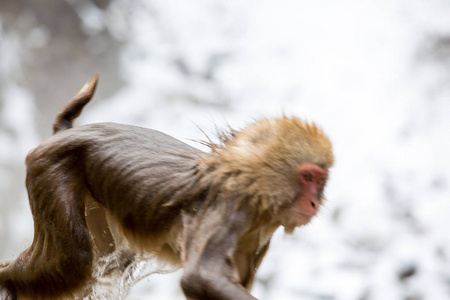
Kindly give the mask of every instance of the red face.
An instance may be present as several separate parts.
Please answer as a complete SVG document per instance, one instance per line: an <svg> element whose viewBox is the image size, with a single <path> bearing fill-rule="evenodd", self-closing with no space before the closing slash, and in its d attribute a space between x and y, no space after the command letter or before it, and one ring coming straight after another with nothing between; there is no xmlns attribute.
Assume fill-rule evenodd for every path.
<svg viewBox="0 0 450 300"><path fill-rule="evenodd" d="M298 180L301 190L299 195L290 211L298 226L307 224L317 213L321 204L321 200L323 189L326 183L328 175L328 171L312 163L306 163L301 165L298 171Z"/></svg>

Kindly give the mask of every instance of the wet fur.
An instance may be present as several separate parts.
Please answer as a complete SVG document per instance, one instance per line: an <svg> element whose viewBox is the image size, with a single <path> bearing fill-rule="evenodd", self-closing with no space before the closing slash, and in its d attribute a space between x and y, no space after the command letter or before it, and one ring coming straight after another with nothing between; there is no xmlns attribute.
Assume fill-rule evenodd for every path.
<svg viewBox="0 0 450 300"><path fill-rule="evenodd" d="M35 226L35 233L32 245L15 260L0 270L0 295L7 299L52 299L71 298L86 287L92 279L93 264L101 258L117 249L128 249L131 258L136 253L151 253L159 259L185 269L182 285L187 297L210 299L253 299L246 290L251 288L256 270L268 248L271 235L281 224L290 233L296 224L290 223L284 212L293 202L300 191L295 179L297 166L306 160L328 169L333 163L330 141L316 126L294 118L266 119L256 122L245 129L223 137L223 143L211 146L211 153L205 153L160 132L135 126L110 123L93 124L72 128L72 123L92 96L97 82L96 78L81 90L57 117L53 128L55 134L29 153L26 160L27 168L26 184ZM216 263L220 257L226 258L226 262Z"/></svg>

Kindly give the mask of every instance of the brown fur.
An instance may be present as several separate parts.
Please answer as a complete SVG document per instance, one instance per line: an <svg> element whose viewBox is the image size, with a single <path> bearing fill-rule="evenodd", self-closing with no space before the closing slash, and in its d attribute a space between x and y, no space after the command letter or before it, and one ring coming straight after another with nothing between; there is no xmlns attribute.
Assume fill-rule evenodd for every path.
<svg viewBox="0 0 450 300"><path fill-rule="evenodd" d="M123 258L116 270L122 273L138 253L150 253L160 260L185 269L181 285L188 299L254 299L249 293L257 269L267 251L272 234L281 225L288 232L310 220L297 222L291 209L296 202L313 197L324 197L313 182L313 194L303 191L298 179L298 167L306 163L313 163L325 171L333 165L331 143L318 127L295 118L265 119L258 121L241 131L231 132L220 145L211 145L211 153L204 153L162 133L139 127L109 123L93 124L72 128L72 123L92 96L97 82L97 76L79 92L57 117L54 126L54 134L27 155L27 187L35 225L35 235L32 245L15 260L0 270L0 295L7 299L50 299L73 298L92 282L93 265L114 251L119 251Z"/></svg>

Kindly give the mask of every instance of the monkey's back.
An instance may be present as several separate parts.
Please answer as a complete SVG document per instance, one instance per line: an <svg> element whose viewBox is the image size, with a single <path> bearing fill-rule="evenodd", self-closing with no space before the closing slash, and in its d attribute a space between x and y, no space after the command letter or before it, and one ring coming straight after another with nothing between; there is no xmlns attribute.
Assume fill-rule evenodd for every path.
<svg viewBox="0 0 450 300"><path fill-rule="evenodd" d="M121 224L126 229L137 234L163 233L174 222L178 222L179 214L173 214L179 210L173 207L183 208L189 201L182 201L192 194L191 190L195 184L193 175L197 170L197 159L203 152L161 132L135 126L110 123L100 123L81 126L60 132L45 141L30 153L27 159L27 165L29 169L36 165L46 165L48 170L55 169L55 165L59 165L68 172L76 172L81 174L90 193L99 203L107 208Z"/></svg>

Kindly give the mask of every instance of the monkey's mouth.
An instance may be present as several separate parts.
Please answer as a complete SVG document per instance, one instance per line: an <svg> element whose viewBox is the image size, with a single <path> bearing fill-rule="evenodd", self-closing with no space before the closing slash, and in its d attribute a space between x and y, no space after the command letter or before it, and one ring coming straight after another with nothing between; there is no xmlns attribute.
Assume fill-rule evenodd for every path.
<svg viewBox="0 0 450 300"><path fill-rule="evenodd" d="M302 226L310 223L312 219L315 215L302 212L303 211L293 210L291 212L291 220L295 222L296 225L294 226Z"/></svg>
<svg viewBox="0 0 450 300"><path fill-rule="evenodd" d="M314 215L312 214L303 213L303 212L295 210L294 212L299 215L310 218L314 217Z"/></svg>

